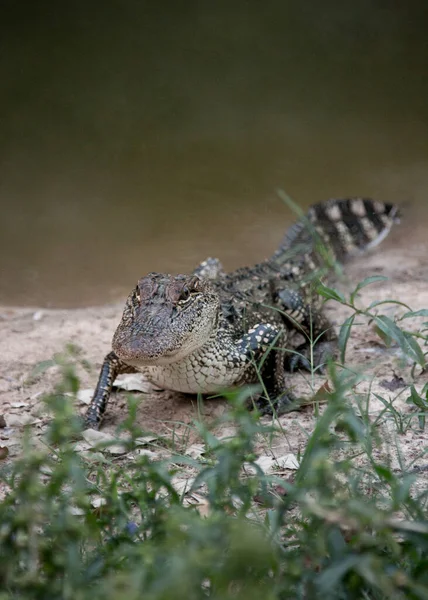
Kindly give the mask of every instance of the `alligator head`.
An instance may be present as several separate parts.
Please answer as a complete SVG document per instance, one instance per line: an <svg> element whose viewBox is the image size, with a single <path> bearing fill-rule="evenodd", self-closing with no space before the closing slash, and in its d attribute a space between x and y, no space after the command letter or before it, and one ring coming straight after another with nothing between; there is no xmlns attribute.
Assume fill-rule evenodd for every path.
<svg viewBox="0 0 428 600"><path fill-rule="evenodd" d="M181 275L174 276L166 274L151 273L138 281L137 285L127 299L122 318L113 338L112 348L119 358L131 366L165 365L179 360L205 344L217 329L220 301L209 282L194 275L189 276Z"/></svg>

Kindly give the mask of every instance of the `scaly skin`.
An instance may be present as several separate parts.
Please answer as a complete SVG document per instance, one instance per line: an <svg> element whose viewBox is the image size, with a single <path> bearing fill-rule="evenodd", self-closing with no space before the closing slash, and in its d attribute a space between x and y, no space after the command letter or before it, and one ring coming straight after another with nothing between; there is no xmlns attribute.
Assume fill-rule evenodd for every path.
<svg viewBox="0 0 428 600"><path fill-rule="evenodd" d="M333 329L321 312L321 304L311 284L320 280L335 261L369 248L382 240L398 217L396 206L364 199L354 198L343 200L333 200L313 206L306 216L290 228L280 246L271 258L261 263L226 274L218 259L208 259L199 265L192 275L172 275L151 273L141 279L127 299L122 319L113 337L112 350L105 359L95 393L86 415L86 425L98 429L105 411L113 382L117 374L134 370L142 372L156 387L189 393L216 393L225 389L263 380L264 393L254 400L262 412L283 411L293 398L287 391L284 364L286 356L291 367L306 366L305 348L298 348L303 354L301 360L292 355L294 334L299 331L309 338L320 340L315 348L315 356L321 363L327 354L332 354L336 337Z"/></svg>

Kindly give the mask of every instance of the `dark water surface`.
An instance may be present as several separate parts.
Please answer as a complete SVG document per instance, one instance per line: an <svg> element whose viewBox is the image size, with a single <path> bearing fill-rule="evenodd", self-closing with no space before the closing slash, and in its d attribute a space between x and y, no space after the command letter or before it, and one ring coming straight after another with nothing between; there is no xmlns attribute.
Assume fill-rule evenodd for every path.
<svg viewBox="0 0 428 600"><path fill-rule="evenodd" d="M336 1L158 2L119 0L100 3L78 2L0 2L0 304L79 306L109 302L122 298L139 277L149 271L186 272L208 255L218 256L230 269L271 254L293 217L274 192L281 187L303 206L334 196L363 195L410 204L411 218L427 221L428 150L428 2L382 0Z"/></svg>

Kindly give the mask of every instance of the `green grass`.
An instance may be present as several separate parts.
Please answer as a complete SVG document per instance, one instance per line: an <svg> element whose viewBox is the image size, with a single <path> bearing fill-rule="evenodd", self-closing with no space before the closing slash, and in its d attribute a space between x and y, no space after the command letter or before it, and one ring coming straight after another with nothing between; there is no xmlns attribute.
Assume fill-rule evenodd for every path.
<svg viewBox="0 0 428 600"><path fill-rule="evenodd" d="M200 420L194 423L206 448L197 459L181 453L179 440L175 440L163 459L138 454L139 438L144 434L135 423L136 402L131 399L128 419L125 414L121 442L126 444L127 457L117 460L104 448L85 455L75 450L80 428L67 393L76 394L79 386L74 363L80 359L75 350L67 359L56 360L62 365L62 382L46 400L54 416L45 439L45 449L33 446L28 435L21 458L1 470L1 480L8 490L0 505L0 599L130 600L143 598L148 600L237 599L428 599L428 526L426 489L416 486L418 471L403 463L401 470L394 470L388 461L379 461L379 450L388 451L387 442L400 455L400 437L412 428L425 433L425 417L428 407L427 385L419 393L413 384L401 391L412 410L403 414L396 406L395 398L377 396L384 408L375 418L369 411L370 394L358 395L354 389L361 377L346 366L346 352L351 331L360 317L372 322L382 342L399 348L411 374L415 375L414 365L426 366L426 321L412 332L404 328L409 318L425 318L428 311L413 313L409 307L394 319L379 313L380 302L363 310L354 304L361 288L379 279L369 277L346 298L334 289L321 285L318 293L347 305L352 312L339 331L340 359L327 367L331 391L325 392L328 402L320 406L293 479L285 479L279 474L266 475L256 463L259 440L269 443L283 433L272 425L266 425L244 407L251 390L229 394L230 409L221 420L223 425L235 428L235 436L221 440ZM177 474L185 472L191 474L190 491L198 496L200 503L192 507L174 483ZM384 423L393 424L394 441L384 441L380 432Z"/></svg>

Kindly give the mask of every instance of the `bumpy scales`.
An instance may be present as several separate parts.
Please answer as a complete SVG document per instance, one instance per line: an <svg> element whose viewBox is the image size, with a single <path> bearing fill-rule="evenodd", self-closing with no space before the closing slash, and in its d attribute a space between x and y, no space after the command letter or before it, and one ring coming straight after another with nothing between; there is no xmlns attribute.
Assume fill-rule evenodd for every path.
<svg viewBox="0 0 428 600"><path fill-rule="evenodd" d="M313 206L306 215L288 230L280 246L271 258L253 266L226 273L219 260L210 258L199 265L191 275L172 275L151 273L141 279L127 299L122 319L113 337L112 351L105 358L95 393L86 415L87 427L98 428L104 415L114 380L119 373L140 371L157 387L181 392L211 394L236 386L263 381L264 393L254 400L262 412L282 411L292 398L287 391L285 367L309 366L305 356L310 342L296 348L295 335L298 331L308 339L318 339L314 354L316 361L321 364L326 356L334 352L335 336L333 329L321 312L320 300L314 292L314 283L324 276L334 262L374 246L384 238L398 217L396 206L360 198L332 200Z"/></svg>

